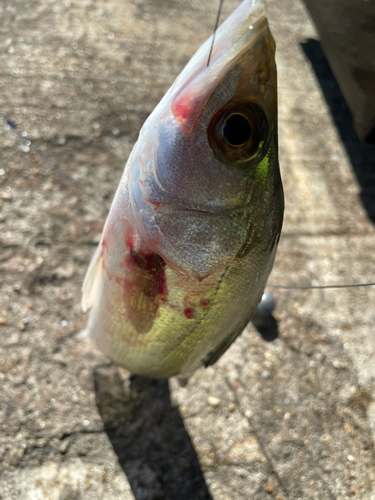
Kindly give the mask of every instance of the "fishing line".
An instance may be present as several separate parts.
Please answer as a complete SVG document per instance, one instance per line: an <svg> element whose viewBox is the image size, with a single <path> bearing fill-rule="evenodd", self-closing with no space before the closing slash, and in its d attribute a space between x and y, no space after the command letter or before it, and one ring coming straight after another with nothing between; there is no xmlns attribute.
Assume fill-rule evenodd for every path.
<svg viewBox="0 0 375 500"><path fill-rule="evenodd" d="M215 26L212 38L212 41L210 50L207 63L207 67L209 66L211 58L214 45L215 37L216 33L219 23L221 12L224 0L220 0L220 3L218 12Z"/></svg>
<svg viewBox="0 0 375 500"><path fill-rule="evenodd" d="M13 130L14 130L21 142L23 142L25 146L29 148L37 155L43 160L53 169L58 172L60 176L74 185L79 189L87 196L97 203L108 212L110 210L105 203L97 198L92 194L86 190L86 189L80 182L76 180L71 176L62 168L61 168L57 162L44 153L38 148L32 144L28 137L27 131L20 132L17 125L13 121L2 114L0 114L0 118L4 120L7 125Z"/></svg>
<svg viewBox="0 0 375 500"><path fill-rule="evenodd" d="M371 286L375 286L375 282L370 282L368 283L347 284L337 285L312 285L306 286L292 285L277 285L267 284L267 287L275 289L296 289L300 290L319 289L328 289L347 288L366 287Z"/></svg>
<svg viewBox="0 0 375 500"><path fill-rule="evenodd" d="M87 191L85 187L80 182L76 180L61 168L57 162L44 153L38 148L32 144L28 137L27 131L20 132L17 125L13 121L2 114L0 114L0 119L4 120L7 125L13 130L15 131L19 139L37 155L42 159L61 176L81 190L86 195L98 204L108 212L109 210L106 204ZM294 290L327 289L352 288L375 286L375 282L371 282L367 283L348 284L338 285L312 285L308 286L290 285L274 285L270 284L266 286L269 288L276 289ZM215 31L216 31L219 20L221 8L224 0L221 0Z"/></svg>

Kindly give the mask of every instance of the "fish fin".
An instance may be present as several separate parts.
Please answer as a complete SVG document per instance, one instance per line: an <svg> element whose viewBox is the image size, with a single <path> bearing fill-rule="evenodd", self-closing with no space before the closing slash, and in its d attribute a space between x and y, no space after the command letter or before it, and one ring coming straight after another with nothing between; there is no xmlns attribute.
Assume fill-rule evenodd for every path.
<svg viewBox="0 0 375 500"><path fill-rule="evenodd" d="M211 365L217 362L220 358L228 349L240 334L243 332L243 328L232 333L221 342L218 347L213 350L209 352L205 359L203 360L203 364L206 368Z"/></svg>
<svg viewBox="0 0 375 500"><path fill-rule="evenodd" d="M83 311L85 312L92 307L95 301L97 294L102 274L103 268L103 245L101 240L93 256L85 277L82 288L82 293L81 306Z"/></svg>
<svg viewBox="0 0 375 500"><path fill-rule="evenodd" d="M190 378L191 374L190 374L186 376L184 375L179 375L176 377L179 383L180 387L186 387Z"/></svg>

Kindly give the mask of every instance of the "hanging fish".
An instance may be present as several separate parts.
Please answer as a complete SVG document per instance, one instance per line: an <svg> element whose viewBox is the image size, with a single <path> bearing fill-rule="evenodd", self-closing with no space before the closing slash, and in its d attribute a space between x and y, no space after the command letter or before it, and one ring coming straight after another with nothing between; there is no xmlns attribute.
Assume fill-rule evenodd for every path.
<svg viewBox="0 0 375 500"><path fill-rule="evenodd" d="M93 257L84 282L82 307L91 310L87 329L102 351L117 364L137 374L153 377L179 377L186 380L198 366L212 364L223 354L249 322L260 300L274 261L282 225L284 202L278 162L275 44L268 26L264 0L244 0L217 31L209 65L207 63L212 37L201 46L145 123L128 161L109 213L100 243Z"/></svg>

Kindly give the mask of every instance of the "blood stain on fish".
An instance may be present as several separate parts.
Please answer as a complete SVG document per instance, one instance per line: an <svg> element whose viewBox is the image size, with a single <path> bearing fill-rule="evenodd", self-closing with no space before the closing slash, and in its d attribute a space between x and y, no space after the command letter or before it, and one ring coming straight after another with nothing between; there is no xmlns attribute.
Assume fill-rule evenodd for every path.
<svg viewBox="0 0 375 500"><path fill-rule="evenodd" d="M196 316L195 310L192 308L185 308L184 311L184 316L188 319L194 319Z"/></svg>
<svg viewBox="0 0 375 500"><path fill-rule="evenodd" d="M199 305L202 309L209 309L211 305L211 301L208 299L201 299Z"/></svg>
<svg viewBox="0 0 375 500"><path fill-rule="evenodd" d="M166 263L160 256L153 252L141 252L133 249L131 238L127 242L129 250L125 258L125 276L123 284L124 300L127 316L135 329L139 333L147 333L151 328L155 318L157 317L159 306L166 303L168 294L165 272Z"/></svg>
<svg viewBox="0 0 375 500"><path fill-rule="evenodd" d="M153 209L156 211L159 207L161 204L161 202L154 201L151 199L149 199L149 202L152 206L153 204Z"/></svg>

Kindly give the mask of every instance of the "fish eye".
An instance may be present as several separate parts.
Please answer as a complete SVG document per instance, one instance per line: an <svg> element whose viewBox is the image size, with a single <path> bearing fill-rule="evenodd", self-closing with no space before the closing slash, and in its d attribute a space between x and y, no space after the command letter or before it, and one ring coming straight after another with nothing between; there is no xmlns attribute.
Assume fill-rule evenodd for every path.
<svg viewBox="0 0 375 500"><path fill-rule="evenodd" d="M252 132L252 127L247 117L239 113L235 113L230 115L225 122L223 129L223 138L230 146L235 147L239 147L244 145L250 139Z"/></svg>
<svg viewBox="0 0 375 500"><path fill-rule="evenodd" d="M216 156L228 161L241 163L246 162L256 157L264 156L268 137L268 123L266 115L262 108L258 105L254 103L235 104L229 103L217 113L212 119L208 129L208 138L215 155Z"/></svg>

